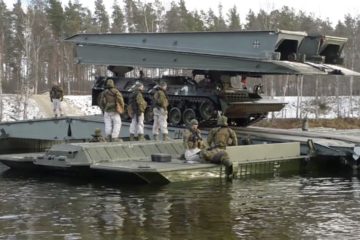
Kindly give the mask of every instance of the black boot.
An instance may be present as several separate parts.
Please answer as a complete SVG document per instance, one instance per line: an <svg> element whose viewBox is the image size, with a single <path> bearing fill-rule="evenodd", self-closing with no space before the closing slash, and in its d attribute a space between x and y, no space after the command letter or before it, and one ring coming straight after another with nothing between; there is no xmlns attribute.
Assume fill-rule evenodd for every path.
<svg viewBox="0 0 360 240"><path fill-rule="evenodd" d="M229 166L225 166L225 169L226 179L229 180L233 179L233 166L231 165Z"/></svg>

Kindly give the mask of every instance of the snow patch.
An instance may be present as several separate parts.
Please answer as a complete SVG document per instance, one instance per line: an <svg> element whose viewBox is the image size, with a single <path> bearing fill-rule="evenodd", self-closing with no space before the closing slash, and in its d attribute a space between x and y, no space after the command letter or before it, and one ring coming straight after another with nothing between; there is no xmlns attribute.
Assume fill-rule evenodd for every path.
<svg viewBox="0 0 360 240"><path fill-rule="evenodd" d="M306 116L309 118L323 118L330 119L339 117L360 118L360 96L353 96L351 102L349 96L341 96L337 98L334 95L329 97L319 97L316 101L316 97L302 97L299 99L300 107L297 114L298 97L274 97L274 99L288 104L279 112L269 113L268 118L303 118ZM3 109L3 113L1 121L12 121L44 118L45 114L42 113L36 103L33 99L28 99L26 107L26 114L24 114L24 99L21 99L21 95L9 94L2 94L1 97ZM77 108L85 115L94 115L101 114L101 109L97 106L92 106L91 95L68 95L64 97L68 103Z"/></svg>

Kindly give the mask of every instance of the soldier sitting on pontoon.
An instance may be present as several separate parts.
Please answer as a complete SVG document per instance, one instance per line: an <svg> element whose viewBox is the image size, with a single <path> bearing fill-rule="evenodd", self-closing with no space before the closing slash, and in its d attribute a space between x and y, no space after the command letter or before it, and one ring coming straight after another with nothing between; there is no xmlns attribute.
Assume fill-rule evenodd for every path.
<svg viewBox="0 0 360 240"><path fill-rule="evenodd" d="M233 173L233 167L228 154L225 150L227 146L236 146L238 143L237 137L235 131L228 127L227 118L226 116L219 116L217 123L218 127L211 129L208 135L207 142L210 148L205 149L200 152L200 157L203 159L212 163L221 164L225 166L225 170L227 178L231 178Z"/></svg>
<svg viewBox="0 0 360 240"><path fill-rule="evenodd" d="M90 142L106 142L105 138L102 135L101 130L100 128L96 128L94 134L91 136L94 138L90 139L89 143Z"/></svg>
<svg viewBox="0 0 360 240"><path fill-rule="evenodd" d="M201 150L205 147L205 145L202 138L200 130L198 128L198 122L196 119L192 119L190 122L189 128L185 130L183 135L183 139L185 150L184 156L187 162L191 163L192 162L198 162L201 160L199 154Z"/></svg>

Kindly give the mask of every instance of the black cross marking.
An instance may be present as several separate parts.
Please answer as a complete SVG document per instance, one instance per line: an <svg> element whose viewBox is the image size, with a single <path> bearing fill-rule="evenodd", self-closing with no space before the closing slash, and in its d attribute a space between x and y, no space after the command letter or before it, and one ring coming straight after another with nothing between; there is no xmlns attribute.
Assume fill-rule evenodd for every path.
<svg viewBox="0 0 360 240"><path fill-rule="evenodd" d="M260 41L259 40L255 40L252 45L254 49L255 48L259 48L260 46Z"/></svg>

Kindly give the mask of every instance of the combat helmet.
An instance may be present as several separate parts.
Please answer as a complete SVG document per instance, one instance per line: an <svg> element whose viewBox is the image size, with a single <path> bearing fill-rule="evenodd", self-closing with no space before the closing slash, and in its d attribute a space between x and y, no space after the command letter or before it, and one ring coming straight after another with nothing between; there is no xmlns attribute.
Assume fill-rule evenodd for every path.
<svg viewBox="0 0 360 240"><path fill-rule="evenodd" d="M197 125L199 125L198 121L196 119L192 119L190 122L190 126Z"/></svg>
<svg viewBox="0 0 360 240"><path fill-rule="evenodd" d="M162 80L159 82L159 86L163 88L165 87L166 89L167 85L166 81Z"/></svg>
<svg viewBox="0 0 360 240"><path fill-rule="evenodd" d="M100 128L96 128L93 135L91 136L95 137L99 137L102 136L101 131L101 129Z"/></svg>
<svg viewBox="0 0 360 240"><path fill-rule="evenodd" d="M142 83L138 81L135 83L135 89L142 89L140 88L144 87L143 83Z"/></svg>
<svg viewBox="0 0 360 240"><path fill-rule="evenodd" d="M228 122L227 124L228 119L227 117L222 115L223 116L219 116L217 120L217 125L220 126L228 126Z"/></svg>
<svg viewBox="0 0 360 240"><path fill-rule="evenodd" d="M106 88L114 88L114 81L112 79L108 79L106 83Z"/></svg>

